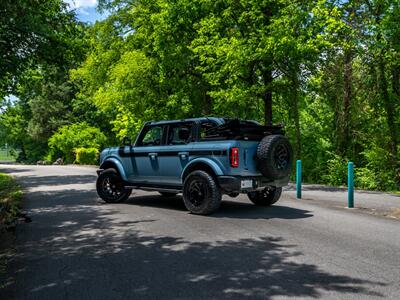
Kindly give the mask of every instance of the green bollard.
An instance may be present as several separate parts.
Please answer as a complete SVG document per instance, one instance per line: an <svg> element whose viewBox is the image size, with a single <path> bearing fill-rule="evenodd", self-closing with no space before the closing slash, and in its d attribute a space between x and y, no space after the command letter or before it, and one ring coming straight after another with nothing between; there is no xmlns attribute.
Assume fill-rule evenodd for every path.
<svg viewBox="0 0 400 300"><path fill-rule="evenodd" d="M302 195L301 187L302 175L302 164L301 160L297 160L296 165L296 184L297 198L300 199L301 199Z"/></svg>
<svg viewBox="0 0 400 300"><path fill-rule="evenodd" d="M353 162L348 162L348 208L354 208L354 166Z"/></svg>

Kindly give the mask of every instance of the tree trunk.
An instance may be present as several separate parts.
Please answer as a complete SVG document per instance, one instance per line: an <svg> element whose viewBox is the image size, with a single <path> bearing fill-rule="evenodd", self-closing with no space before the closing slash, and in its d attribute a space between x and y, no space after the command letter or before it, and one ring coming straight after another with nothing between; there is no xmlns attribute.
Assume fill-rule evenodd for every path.
<svg viewBox="0 0 400 300"><path fill-rule="evenodd" d="M400 66L396 66L392 68L392 84L393 94L395 98L395 103L400 104ZM397 158L398 153L397 150L397 146L398 142L397 137L397 135L395 140L396 144L396 149L395 153L396 155L394 158L396 162L395 161L396 175L396 181L400 186L400 163L398 159ZM398 135L398 131L393 134ZM394 109L396 109L396 105L394 105Z"/></svg>
<svg viewBox="0 0 400 300"><path fill-rule="evenodd" d="M398 143L397 136L397 129L395 121L395 107L389 96L387 79L385 73L385 65L381 54L378 65L379 70L378 75L379 73L378 83L379 81L379 88L384 105L386 113L386 117L387 123L389 130L389 134L391 139L390 146L390 150L392 157L392 161L395 167L398 163L397 160L397 147Z"/></svg>
<svg viewBox="0 0 400 300"><path fill-rule="evenodd" d="M386 68L384 58L384 49L380 48L378 55L378 88L383 101L384 106L386 113L386 119L389 131L390 141L389 147L391 156L391 164L393 169L396 173L396 180L398 184L400 182L399 162L397 158L397 147L398 143L396 122L395 117L396 109L395 105L393 101L391 101L388 89L388 82L386 76ZM379 30L377 34L377 41L383 44L384 40L383 34L380 29L381 25L381 16L384 10L383 3L379 2L378 1L376 11L376 21ZM395 90L396 86L396 76L392 78L393 88L393 93L395 94L399 92Z"/></svg>
<svg viewBox="0 0 400 300"><path fill-rule="evenodd" d="M352 55L351 50L346 50L344 54L344 63L343 86L343 105L342 109L343 109L341 117L339 122L340 130L340 134L338 146L339 146L339 152L345 156L348 152L350 141L350 108L352 100Z"/></svg>
<svg viewBox="0 0 400 300"><path fill-rule="evenodd" d="M213 103L212 98L207 94L209 93L205 92L204 99L204 103L203 114L206 115L211 115L212 113L212 109Z"/></svg>
<svg viewBox="0 0 400 300"><path fill-rule="evenodd" d="M266 88L266 92L265 90L263 97L264 103L264 119L265 125L272 125L272 94L271 85L273 80L272 76L272 72L268 69L264 74L264 84Z"/></svg>
<svg viewBox="0 0 400 300"><path fill-rule="evenodd" d="M400 66L396 66L392 68L392 82L393 94L394 94L396 98L396 102L400 102Z"/></svg>
<svg viewBox="0 0 400 300"><path fill-rule="evenodd" d="M294 79L293 82L293 109L292 107L295 126L296 145L295 147L296 159L301 159L301 133L300 123L299 102L299 95L298 90L299 90L298 86L299 86L297 79Z"/></svg>

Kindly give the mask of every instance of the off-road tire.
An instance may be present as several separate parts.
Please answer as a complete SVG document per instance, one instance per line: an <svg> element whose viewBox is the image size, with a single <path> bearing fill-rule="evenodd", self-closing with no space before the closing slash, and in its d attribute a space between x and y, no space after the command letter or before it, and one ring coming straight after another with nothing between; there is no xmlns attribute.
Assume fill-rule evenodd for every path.
<svg viewBox="0 0 400 300"><path fill-rule="evenodd" d="M248 198L255 204L261 206L270 206L277 202L280 198L282 192L282 188L280 187L269 187L261 191L249 192L248 194Z"/></svg>
<svg viewBox="0 0 400 300"><path fill-rule="evenodd" d="M268 135L262 139L258 145L256 155L256 164L259 171L266 177L270 179L281 179L289 176L291 170L292 158L292 148L288 140L285 136L281 135Z"/></svg>
<svg viewBox="0 0 400 300"><path fill-rule="evenodd" d="M164 197L173 197L177 195L177 193L173 192L158 192Z"/></svg>
<svg viewBox="0 0 400 300"><path fill-rule="evenodd" d="M186 177L184 181L183 194L183 200L186 207L190 212L194 214L205 215L210 214L218 209L221 203L221 191L216 182L214 178L208 173L202 170L198 170L191 173ZM196 203L196 197L198 201Z"/></svg>
<svg viewBox="0 0 400 300"><path fill-rule="evenodd" d="M103 200L108 203L119 203L123 202L128 199L132 191L132 190L124 188L124 185L122 180L118 173L115 169L110 168L103 171L98 177L96 183L96 187L99 197Z"/></svg>

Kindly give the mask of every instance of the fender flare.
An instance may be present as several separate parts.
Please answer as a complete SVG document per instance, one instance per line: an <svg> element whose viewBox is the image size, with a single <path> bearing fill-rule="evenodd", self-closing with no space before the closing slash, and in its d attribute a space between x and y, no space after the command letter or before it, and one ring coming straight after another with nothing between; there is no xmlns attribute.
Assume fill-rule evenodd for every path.
<svg viewBox="0 0 400 300"><path fill-rule="evenodd" d="M127 177L125 171L121 162L117 158L113 157L109 157L101 164L100 169L106 169L110 167L111 164L114 168L116 168L120 175L123 180L127 181Z"/></svg>
<svg viewBox="0 0 400 300"><path fill-rule="evenodd" d="M183 183L184 178L187 174L188 171L196 164L202 164L206 165L210 168L211 168L214 173L216 176L220 176L224 175L224 173L222 169L219 165L218 163L211 159L207 158L196 158L192 160L186 165L181 174L181 179Z"/></svg>

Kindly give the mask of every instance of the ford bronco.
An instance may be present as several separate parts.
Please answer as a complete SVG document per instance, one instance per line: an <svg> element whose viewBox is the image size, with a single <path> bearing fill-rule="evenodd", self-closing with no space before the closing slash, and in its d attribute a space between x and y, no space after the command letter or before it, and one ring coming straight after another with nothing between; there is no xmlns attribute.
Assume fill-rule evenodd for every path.
<svg viewBox="0 0 400 300"><path fill-rule="evenodd" d="M157 191L166 198L182 193L185 206L193 214L210 214L220 207L222 193L234 197L244 192L254 204L264 206L272 205L279 200L283 186L288 184L292 160L292 148L284 133L282 126L262 126L257 121L207 117L170 121L146 122L133 145L128 138L124 138L122 146L103 150L100 155L100 168L96 185L98 194L104 201L114 203L124 201L130 196L132 189L137 189Z"/></svg>

